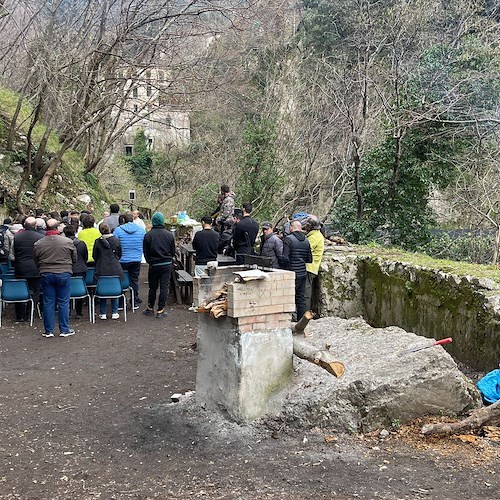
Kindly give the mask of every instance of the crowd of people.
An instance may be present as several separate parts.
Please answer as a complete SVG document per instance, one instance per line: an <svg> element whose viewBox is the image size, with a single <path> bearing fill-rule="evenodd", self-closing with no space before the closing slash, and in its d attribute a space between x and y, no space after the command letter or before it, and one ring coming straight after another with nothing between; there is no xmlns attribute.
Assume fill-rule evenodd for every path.
<svg viewBox="0 0 500 500"><path fill-rule="evenodd" d="M287 269L295 272L296 320L300 319L306 310L311 309L313 292L317 287L317 278L324 249L324 239L319 218L311 215L302 222L298 220L292 220L285 234L278 232L271 222L258 223L252 216L253 207L251 203L243 203L241 209L235 208L234 194L227 185L222 185L217 201L218 205L216 210L202 219L203 230L196 233L193 240L193 247L196 252L195 263L195 274L200 275L204 272L209 262L217 260L217 254L223 253L234 256L237 264L244 264L246 255L258 255L268 259L269 267ZM257 253L255 249L260 228L261 234Z"/></svg>
<svg viewBox="0 0 500 500"><path fill-rule="evenodd" d="M165 228L165 218L161 212L154 213L151 220L152 228L148 231L138 210L121 213L119 205L111 204L110 209L98 223L88 211L63 211L46 214L40 209L31 215L4 220L0 228L0 261L13 267L15 279L26 279L38 314L43 317L44 331L42 335L47 338L54 337L56 312L60 337L75 335L75 331L70 325L70 285L72 276L85 277L89 268L94 268L94 283L102 276L118 276L123 281L125 270L128 274L133 295L129 307L139 308L142 301L139 292L139 276L143 259L149 264L148 279L149 287L144 315L165 318L170 278L176 253L175 236ZM234 255L236 264L243 264L247 255L261 255L271 267L292 270L295 274L296 320L300 319L311 306L311 301L324 249L324 241L319 219L311 215L305 221L291 220L287 234L278 234L270 221L259 224L252 216L253 205L245 202L240 208L235 208L234 194L227 185L223 185L218 200L218 207L215 212L202 218L202 230L194 233L193 246L195 253L195 273L198 277L205 272L209 262L216 261L218 254ZM100 320L120 318L120 304L118 299L111 299L111 313L108 317L108 300L100 299L98 304ZM26 303L15 303L16 322L27 321ZM83 300L76 300L74 319L82 319ZM255 249L260 229L261 235L257 253Z"/></svg>
<svg viewBox="0 0 500 500"><path fill-rule="evenodd" d="M94 268L94 284L103 276L118 276L122 282L125 270L128 274L133 295L129 307L138 308L142 301L139 295L139 276L143 257L149 265L149 286L147 306L143 313L158 318L165 318L167 314L165 310L171 267L175 254L175 238L165 227L164 217L160 212L153 214L151 230L146 233L145 224L137 210L120 214L119 204L112 204L102 220L96 223L94 216L88 212L64 211L45 214L39 209L32 215L5 219L0 227L0 262L13 269L15 279L26 279L36 312L43 318L44 331L42 335L47 338L54 337L56 317L60 336L65 337L74 335L75 331L70 325L70 292L72 276L86 277L89 268ZM118 299L111 299L111 313L108 317L107 299L99 299L99 319L104 320L109 318L115 320L120 317L120 304ZM27 321L26 303L15 303L16 322ZM74 319L82 319L83 300L76 300Z"/></svg>

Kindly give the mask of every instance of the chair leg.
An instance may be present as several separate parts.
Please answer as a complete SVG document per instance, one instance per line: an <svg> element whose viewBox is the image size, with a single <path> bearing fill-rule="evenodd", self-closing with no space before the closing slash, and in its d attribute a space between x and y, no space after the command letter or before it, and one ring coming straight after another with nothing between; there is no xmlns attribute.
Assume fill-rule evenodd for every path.
<svg viewBox="0 0 500 500"><path fill-rule="evenodd" d="M3 307L3 300L0 299L0 328L2 327L2 323Z"/></svg>
<svg viewBox="0 0 500 500"><path fill-rule="evenodd" d="M88 301L89 317L89 322L92 322L92 307L91 298L89 294L87 295L86 296Z"/></svg>
<svg viewBox="0 0 500 500"><path fill-rule="evenodd" d="M90 306L91 312L90 310L90 314L92 315L92 323L95 323L95 294L93 294L92 297L92 302Z"/></svg>
<svg viewBox="0 0 500 500"><path fill-rule="evenodd" d="M125 294L123 294L124 304L124 320L126 323L127 319L127 309L126 298Z"/></svg>
<svg viewBox="0 0 500 500"><path fill-rule="evenodd" d="M135 302L134 291L132 287L129 288L130 292L131 300L132 312L135 313Z"/></svg>
<svg viewBox="0 0 500 500"><path fill-rule="evenodd" d="M31 313L30 322L30 326L34 326L33 325L34 316L35 304L33 299L30 299L31 305Z"/></svg>

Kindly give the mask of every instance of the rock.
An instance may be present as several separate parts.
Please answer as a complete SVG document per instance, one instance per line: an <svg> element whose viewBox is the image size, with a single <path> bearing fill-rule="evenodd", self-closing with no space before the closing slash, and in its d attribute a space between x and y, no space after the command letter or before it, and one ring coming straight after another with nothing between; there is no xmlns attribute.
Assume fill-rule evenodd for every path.
<svg viewBox="0 0 500 500"><path fill-rule="evenodd" d="M87 204L87 205L91 203L91 199L89 195L85 194L84 194L76 197L77 200L82 202L83 203Z"/></svg>
<svg viewBox="0 0 500 500"><path fill-rule="evenodd" d="M383 439L387 438L390 434L386 429L382 429L379 434L380 438Z"/></svg>
<svg viewBox="0 0 500 500"><path fill-rule="evenodd" d="M176 393L171 395L171 401L175 403L179 402L181 397L183 396L183 395L179 393Z"/></svg>
<svg viewBox="0 0 500 500"><path fill-rule="evenodd" d="M449 354L440 346L398 356L398 352L422 345L431 344L432 340L395 327L385 328L373 328L360 318L348 320L331 317L309 322L309 327L315 335L307 340L322 349L328 343L335 358L345 363L346 371L344 377L338 380L309 362L295 358L295 382L286 400L282 417L292 425L308 428L316 426L341 428L348 431L370 431L390 426L393 421L405 422L427 414L458 414L480 405L480 396L473 383L462 374Z"/></svg>
<svg viewBox="0 0 500 500"><path fill-rule="evenodd" d="M488 290L494 290L500 288L500 287L494 280L487 278L478 278L474 277L471 282L479 288L482 288Z"/></svg>

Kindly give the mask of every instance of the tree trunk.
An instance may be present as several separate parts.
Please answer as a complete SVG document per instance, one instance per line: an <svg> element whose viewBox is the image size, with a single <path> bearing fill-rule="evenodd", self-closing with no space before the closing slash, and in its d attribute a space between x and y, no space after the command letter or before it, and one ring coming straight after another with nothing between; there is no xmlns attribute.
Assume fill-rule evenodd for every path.
<svg viewBox="0 0 500 500"><path fill-rule="evenodd" d="M332 353L327 349L319 349L305 340L303 336L304 330L308 323L313 317L312 311L307 311L301 319L295 326L293 330L293 353L297 356L320 366L331 374L338 378L342 377L345 371L345 367L341 362L334 360Z"/></svg>
<svg viewBox="0 0 500 500"><path fill-rule="evenodd" d="M500 244L500 224L497 228L495 238L494 247L493 251L492 264L496 264L499 262Z"/></svg>
<svg viewBox="0 0 500 500"><path fill-rule="evenodd" d="M500 401L497 402L489 406L483 407L476 410L467 418L457 423L445 423L431 424L423 426L421 432L424 435L448 435L476 429L495 419L500 419Z"/></svg>

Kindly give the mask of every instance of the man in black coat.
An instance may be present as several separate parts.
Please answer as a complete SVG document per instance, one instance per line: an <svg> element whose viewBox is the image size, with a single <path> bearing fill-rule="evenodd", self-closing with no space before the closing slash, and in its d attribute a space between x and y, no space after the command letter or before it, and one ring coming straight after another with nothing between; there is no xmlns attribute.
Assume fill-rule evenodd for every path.
<svg viewBox="0 0 500 500"><path fill-rule="evenodd" d="M244 203L242 206L243 216L240 221L236 223L234 228L233 245L236 256L236 264L240 265L244 263L244 256L253 254L254 250L253 249L259 230L259 225L251 216L253 209L252 203Z"/></svg>
<svg viewBox="0 0 500 500"><path fill-rule="evenodd" d="M145 259L149 265L148 278L149 288L147 309L142 314L149 316L156 316L156 318L163 318L167 316L167 312L164 309L167 302L168 293L172 264L175 254L175 240L171 232L165 229L165 220L163 214L159 212L155 212L152 217L152 229L145 236L143 242L143 250ZM158 299L158 308L155 313L154 309L158 287L160 288Z"/></svg>
<svg viewBox="0 0 500 500"><path fill-rule="evenodd" d="M207 267L207 263L211 261L217 261L218 247L220 234L212 228L212 216L204 216L201 221L203 228L201 231L197 231L194 236L192 245L196 253L195 260L195 275L198 276L202 275L205 271Z"/></svg>
<svg viewBox="0 0 500 500"><path fill-rule="evenodd" d="M10 250L10 258L13 264L16 279L26 279L35 304L36 311L38 310L41 286L41 280L38 268L34 261L33 250L35 242L44 237L36 231L36 219L33 217L27 217L23 225L24 229L15 234ZM22 322L26 321L26 303L15 303L16 322Z"/></svg>
<svg viewBox="0 0 500 500"><path fill-rule="evenodd" d="M283 252L283 260L284 268L295 272L295 298L297 321L301 319L306 310L305 289L307 276L306 263L312 263L313 259L310 244L305 234L302 230L302 225L300 221L295 220L290 223L291 234L284 239Z"/></svg>

